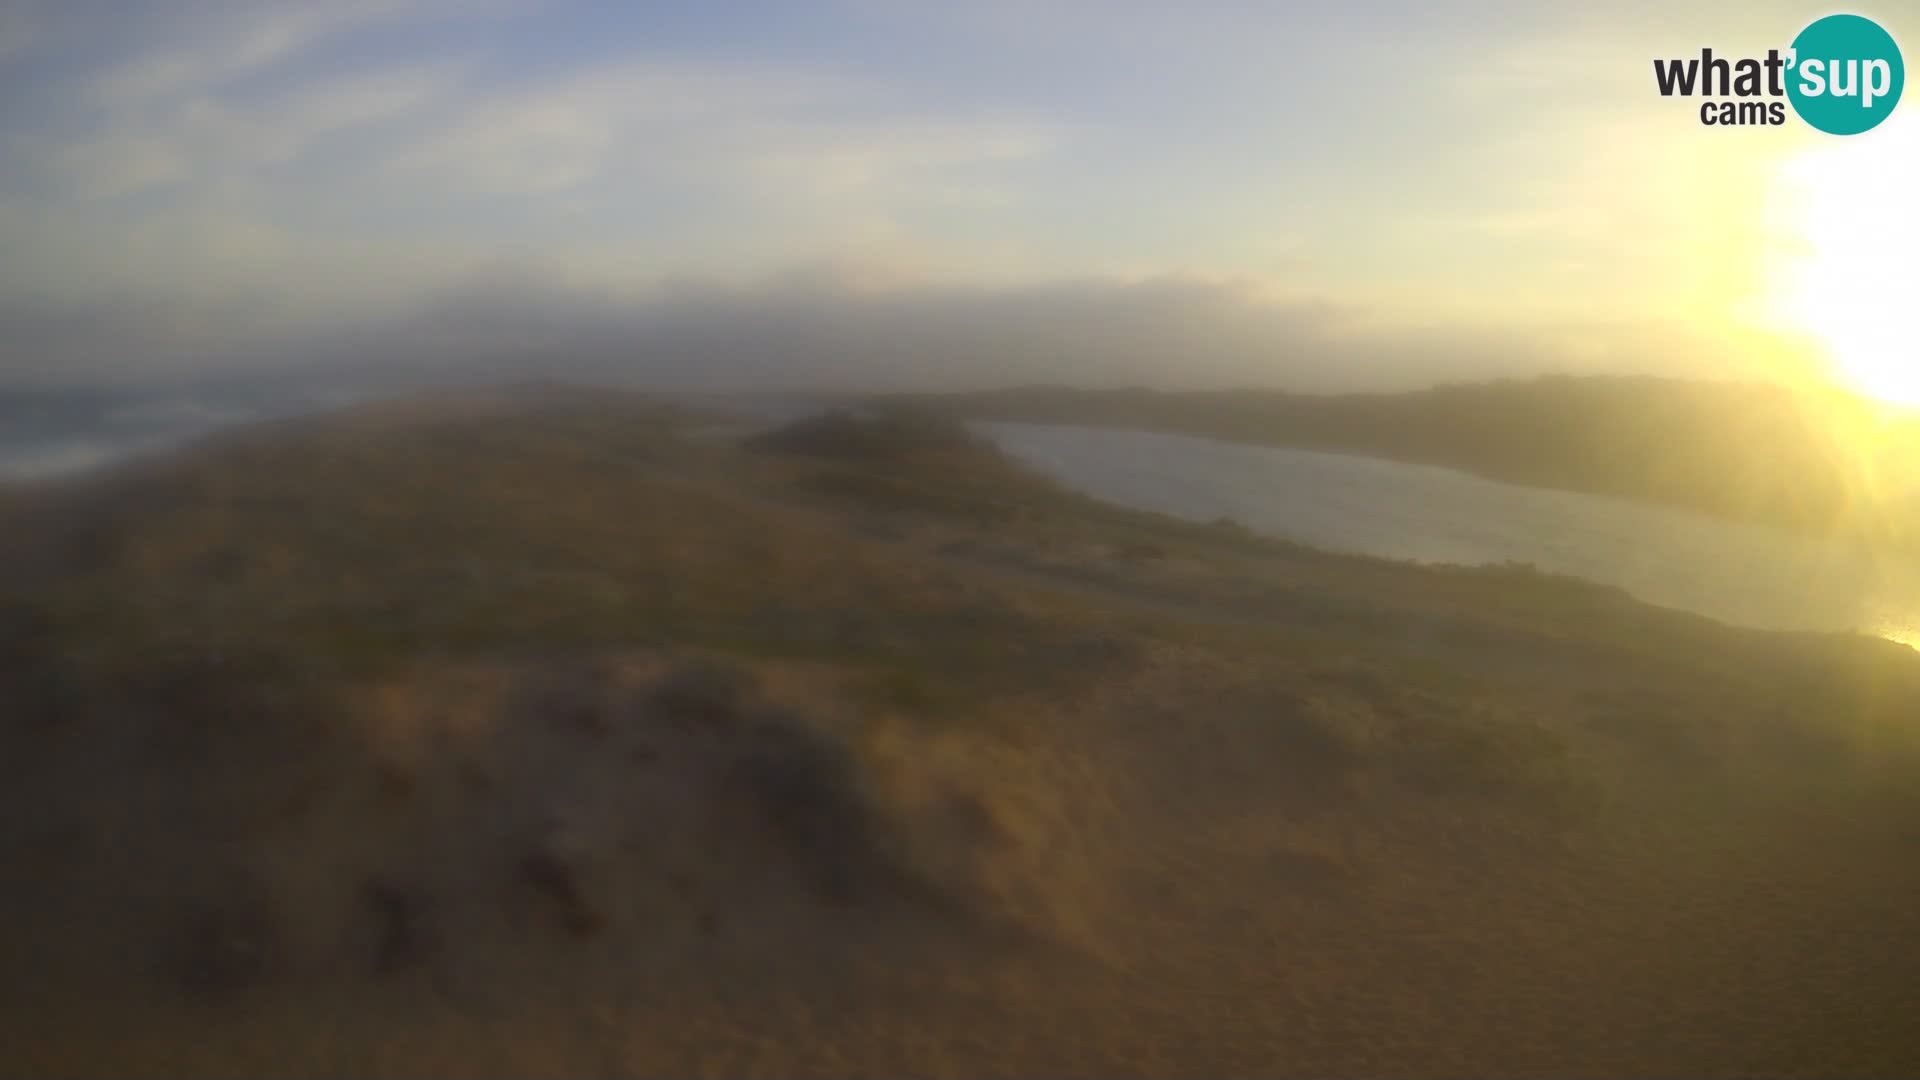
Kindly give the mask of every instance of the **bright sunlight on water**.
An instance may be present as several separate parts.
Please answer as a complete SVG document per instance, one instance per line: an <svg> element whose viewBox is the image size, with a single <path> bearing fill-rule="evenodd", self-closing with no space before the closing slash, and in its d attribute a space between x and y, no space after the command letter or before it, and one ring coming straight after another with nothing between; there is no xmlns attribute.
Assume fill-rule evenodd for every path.
<svg viewBox="0 0 1920 1080"><path fill-rule="evenodd" d="M1260 531L1326 549L1426 562L1472 565L1512 561L1617 586L1648 602L1695 612L1735 624L1773 629L1866 632L1911 645L1920 644L1920 572L1910 562L1880 556L1844 540L1802 535L1629 500L1497 483L1449 469L1311 451L1251 446L1159 433L1049 425L983 424L998 446L1047 474L1096 498L1195 520L1227 517Z"/></svg>

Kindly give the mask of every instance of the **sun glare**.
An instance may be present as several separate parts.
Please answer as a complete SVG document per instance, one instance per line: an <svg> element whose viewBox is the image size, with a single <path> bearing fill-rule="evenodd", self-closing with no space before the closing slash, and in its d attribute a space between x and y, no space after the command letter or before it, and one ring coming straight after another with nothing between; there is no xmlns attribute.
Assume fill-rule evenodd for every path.
<svg viewBox="0 0 1920 1080"><path fill-rule="evenodd" d="M1815 336L1824 347L1836 384L1892 404L1920 408L1920 241L1920 118L1896 116L1874 131L1859 136L1827 139L1783 165L1776 190L1787 247L1775 269L1777 314L1791 326Z"/></svg>

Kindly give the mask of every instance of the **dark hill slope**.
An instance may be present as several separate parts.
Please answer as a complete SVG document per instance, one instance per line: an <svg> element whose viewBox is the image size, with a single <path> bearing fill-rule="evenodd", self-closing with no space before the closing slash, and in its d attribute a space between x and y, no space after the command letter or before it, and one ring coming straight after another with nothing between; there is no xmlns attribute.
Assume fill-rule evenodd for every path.
<svg viewBox="0 0 1920 1080"><path fill-rule="evenodd" d="M1172 1075L1915 1074L1920 1063L1911 1025L1920 879L1920 657L1885 642L1740 632L1527 571L1423 568L1331 555L1102 506L1059 492L926 418L816 421L745 448L711 438L700 420L626 395L551 388L381 406L234 433L158 461L16 497L0 537L0 1072L9 1075Z"/></svg>

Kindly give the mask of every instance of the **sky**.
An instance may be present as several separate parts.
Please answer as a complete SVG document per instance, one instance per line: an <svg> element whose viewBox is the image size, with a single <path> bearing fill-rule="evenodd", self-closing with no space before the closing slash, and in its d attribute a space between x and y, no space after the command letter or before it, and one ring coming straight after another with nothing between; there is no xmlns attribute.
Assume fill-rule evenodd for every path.
<svg viewBox="0 0 1920 1080"><path fill-rule="evenodd" d="M658 4L543 0L64 0L0 0L0 387L146 384L209 375L399 370L586 369L692 388L959 388L1016 382L1373 389L1542 372L1648 372L1692 377L1846 381L1837 311L1911 292L1920 102L1845 146L1802 125L1715 130L1653 88L1652 59L1783 47L1821 10L1782 2L1193 3L864 0ZM1858 6L1904 41L1920 41L1920 13Z"/></svg>

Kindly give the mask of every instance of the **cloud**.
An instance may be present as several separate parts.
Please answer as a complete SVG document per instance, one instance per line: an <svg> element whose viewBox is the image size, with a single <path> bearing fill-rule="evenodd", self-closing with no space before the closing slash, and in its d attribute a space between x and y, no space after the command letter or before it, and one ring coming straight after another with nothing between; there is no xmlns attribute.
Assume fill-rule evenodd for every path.
<svg viewBox="0 0 1920 1080"><path fill-rule="evenodd" d="M1050 152L1057 136L1040 124L1009 117L925 115L892 101L882 86L799 64L625 59L506 77L471 57L417 57L350 74L324 70L243 93L198 92L74 131L16 134L11 141L34 184L10 190L0 171L0 244L22 256L0 282L33 295L107 290L175 300L221 290L272 291L290 327L357 293L371 317L400 298L447 286L477 265L528 256L632 288L669 272L744 273L775 263L828 258L900 263L953 260L954 248L974 244L973 265L1005 260L1006 238L953 224L1004 209L1017 189L1005 174Z"/></svg>
<svg viewBox="0 0 1920 1080"><path fill-rule="evenodd" d="M795 17L561 0L132 0L106 5L0 3L0 315L23 336L0 344L1 379L164 378L195 370L336 366L357 354L456 368L562 359L683 379L1019 380L1024 365L1072 379L1237 379L1300 385L1410 384L1458 374L1609 364L1700 373L1743 369L1724 338L1699 331L1749 289L1753 220L1777 140L1706 138L1647 91L1646 59L1675 32L1654 0L1619 34L1598 35L1578 6L1485 0L1472 20L1410 6L1066 4L841 2ZM771 268L820 262L857 272L766 276Z"/></svg>
<svg viewBox="0 0 1920 1080"><path fill-rule="evenodd" d="M32 7L23 5L0 7L0 65L26 55L34 50L43 37L43 17Z"/></svg>
<svg viewBox="0 0 1920 1080"><path fill-rule="evenodd" d="M227 184L265 179L262 171L297 163L330 136L391 124L448 99L459 86L463 68L453 63L429 63L407 68L317 80L294 89L231 100L212 96L190 97L89 134L61 139L42 137L35 157L45 178L66 198L85 200L121 199L156 189Z"/></svg>
<svg viewBox="0 0 1920 1080"><path fill-rule="evenodd" d="M183 181L191 175L194 160L190 148L180 141L160 134L125 131L66 143L50 150L40 160L47 179L68 195L88 200L119 198Z"/></svg>
<svg viewBox="0 0 1920 1080"><path fill-rule="evenodd" d="M816 198L833 198L893 192L904 185L915 184L923 194L931 189L954 195L959 187L942 181L943 176L975 166L1016 162L1038 156L1050 148L1054 137L1037 127L1014 124L977 123L932 125L854 126L832 131L815 131L815 139L768 139L766 148L753 155L751 165L760 178L780 191Z"/></svg>
<svg viewBox="0 0 1920 1080"><path fill-rule="evenodd" d="M137 12L127 19L158 39L143 42L136 53L96 74L86 96L92 103L115 110L140 110L174 98L210 91L223 83L280 64L324 42L351 32L449 10L445 0L329 0L325 4L239 3L216 0L187 0L168 5L162 18L141 19Z"/></svg>
<svg viewBox="0 0 1920 1080"><path fill-rule="evenodd" d="M1050 134L1032 122L917 116L886 117L886 90L828 72L774 64L624 60L541 84L513 86L473 97L385 164L386 178L396 184L428 184L448 196L547 195L596 186L684 185L759 200L762 206L804 199L817 206L824 201L904 194L910 185L951 189L937 174L1033 158L1050 146Z"/></svg>
<svg viewBox="0 0 1920 1080"><path fill-rule="evenodd" d="M457 380L527 374L615 381L673 390L959 389L1030 383L1210 387L1259 385L1313 391L1407 388L1441 381L1566 371L1674 372L1684 362L1695 372L1751 376L1741 357L1751 341L1709 341L1675 327L1627 323L1572 326L1399 327L1391 314L1304 298L1277 298L1257 283L1213 279L1075 280L997 288L891 282L821 266L744 283L672 280L638 294L559 284L534 267L497 269L376 321L343 320L286 334L265 317L267 305L230 300L191 305L0 310L0 385L153 381L269 374L324 381Z"/></svg>

